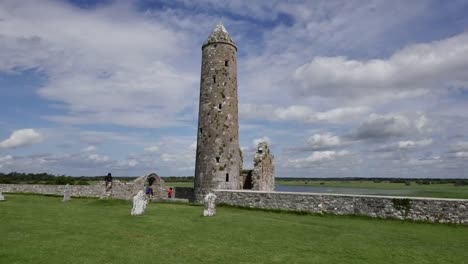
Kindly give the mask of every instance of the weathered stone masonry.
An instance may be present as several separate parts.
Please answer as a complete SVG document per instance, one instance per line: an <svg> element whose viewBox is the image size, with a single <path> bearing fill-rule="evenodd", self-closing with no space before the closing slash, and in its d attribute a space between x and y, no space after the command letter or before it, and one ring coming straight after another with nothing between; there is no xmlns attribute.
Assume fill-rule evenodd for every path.
<svg viewBox="0 0 468 264"><path fill-rule="evenodd" d="M129 200L141 190L144 190L147 184L149 179L153 179L152 184L155 199L166 197L166 191L164 181L155 174L150 174L138 178L131 182L120 182L116 180L113 182L111 194L110 194L109 198L124 199ZM11 193L31 193L42 194L63 195L67 185L50 185L28 184L0 184L0 192ZM105 188L104 181L95 185L68 185L71 197L102 197L105 192Z"/></svg>
<svg viewBox="0 0 468 264"><path fill-rule="evenodd" d="M445 223L468 224L468 199L446 199L403 197L379 196L355 195L327 194L305 193L275 192L217 190L213 191L217 197L216 203L253 208L311 212L312 213L325 213L341 215L361 215L373 217L384 218Z"/></svg>
<svg viewBox="0 0 468 264"><path fill-rule="evenodd" d="M252 174L252 190L269 191L274 191L275 186L274 167L274 157L270 154L270 150L268 146L267 142L261 142L258 144L257 151L254 157L254 168Z"/></svg>
<svg viewBox="0 0 468 264"><path fill-rule="evenodd" d="M241 160L238 133L238 108L237 85L237 63L236 58L237 48L224 27L219 23L202 47L202 57L199 110L197 145L195 173L195 195L197 200L202 201L206 193L213 189L241 189L239 175L241 168Z"/></svg>

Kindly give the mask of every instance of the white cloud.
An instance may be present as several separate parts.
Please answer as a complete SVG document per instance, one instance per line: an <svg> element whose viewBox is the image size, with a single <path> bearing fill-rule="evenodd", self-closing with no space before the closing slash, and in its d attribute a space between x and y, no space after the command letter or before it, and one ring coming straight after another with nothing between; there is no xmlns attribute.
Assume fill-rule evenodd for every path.
<svg viewBox="0 0 468 264"><path fill-rule="evenodd" d="M346 156L350 154L350 152L346 150L343 150L339 151L316 151L314 152L310 155L304 158L293 159L289 159L288 162L290 166L297 168L302 168L307 167L314 163L329 161L332 161L340 157Z"/></svg>
<svg viewBox="0 0 468 264"><path fill-rule="evenodd" d="M110 161L110 160L109 156L105 155L95 154L91 154L87 156L87 159L96 163L106 163Z"/></svg>
<svg viewBox="0 0 468 264"><path fill-rule="evenodd" d="M430 145L434 142L433 141L432 139L422 139L424 140L414 141L409 140L407 141L399 141L398 143L398 147L401 149L408 149L418 147L422 147Z"/></svg>
<svg viewBox="0 0 468 264"><path fill-rule="evenodd" d="M455 157L460 158L468 158L468 152L457 152L453 155L455 155Z"/></svg>
<svg viewBox="0 0 468 264"><path fill-rule="evenodd" d="M26 69L35 69L47 76L47 80L39 90L39 95L47 99L62 103L68 112L46 117L50 120L68 124L102 124L107 123L135 127L157 127L178 125L184 122L178 117L179 113L192 103L190 94L196 97L197 74L187 68L187 59L192 50L186 34L182 34L159 20L152 20L138 13L131 3L120 2L84 11L72 7L68 4L55 1L27 2L6 1L2 3L0 14L2 18L2 28L0 54L0 71L20 71Z"/></svg>
<svg viewBox="0 0 468 264"><path fill-rule="evenodd" d="M0 142L0 148L14 148L32 145L33 144L39 143L43 141L43 136L39 133L37 132L33 129L21 129L13 132L8 139L4 139L6 140Z"/></svg>
<svg viewBox="0 0 468 264"><path fill-rule="evenodd" d="M275 108L271 105L260 105L244 104L239 107L241 117L248 119L264 119L272 121L294 121L302 123L327 122L334 123L344 123L352 121L370 112L370 108L362 106L358 107L348 107L334 108L323 111L316 111L310 107L303 105L292 105L284 107L279 107Z"/></svg>
<svg viewBox="0 0 468 264"><path fill-rule="evenodd" d="M138 161L134 159L132 159L128 161L128 166L131 167L136 167L134 166L138 165Z"/></svg>
<svg viewBox="0 0 468 264"><path fill-rule="evenodd" d="M313 115L314 112L309 107L297 105L293 105L285 108L279 108L275 110L274 114L278 119L283 120L287 120L302 121L310 119Z"/></svg>
<svg viewBox="0 0 468 264"><path fill-rule="evenodd" d="M317 150L324 149L332 148L341 146L342 142L340 138L337 136L333 135L329 133L324 133L326 134L315 134L312 136L308 138L307 143L310 145L311 149Z"/></svg>
<svg viewBox="0 0 468 264"><path fill-rule="evenodd" d="M95 146L91 145L92 146L88 146L82 149L81 151L84 152L93 152L97 150L97 148Z"/></svg>
<svg viewBox="0 0 468 264"><path fill-rule="evenodd" d="M443 91L453 87L468 87L468 78L466 74L468 70L468 32L462 34L446 39L429 43L411 45L395 53L388 60L378 59L364 61L352 60L342 56L334 57L316 57L309 63L303 65L295 71L294 77L299 83L299 92L303 95L338 96L363 96L393 91L424 90Z"/></svg>
<svg viewBox="0 0 468 264"><path fill-rule="evenodd" d="M144 150L147 152L154 153L159 151L160 149L161 148L157 145L153 145L153 146L146 147Z"/></svg>
<svg viewBox="0 0 468 264"><path fill-rule="evenodd" d="M339 122L349 121L356 118L368 113L371 110L367 107L347 107L343 108L337 108L333 109L323 112L319 112L315 114L315 118L320 121Z"/></svg>

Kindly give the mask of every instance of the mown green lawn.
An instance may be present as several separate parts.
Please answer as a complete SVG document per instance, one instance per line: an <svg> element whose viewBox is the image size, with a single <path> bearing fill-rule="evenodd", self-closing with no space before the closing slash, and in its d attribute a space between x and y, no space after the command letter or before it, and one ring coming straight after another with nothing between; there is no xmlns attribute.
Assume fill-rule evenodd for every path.
<svg viewBox="0 0 468 264"><path fill-rule="evenodd" d="M449 263L468 263L468 226L418 223L364 218L360 217L299 215L290 213L279 213L222 207L218 208L218 214L214 217L200 217L202 207L183 204L167 204L153 203L148 206L145 216L130 217L131 201L114 200L74 199L69 202L62 202L60 197L6 194L7 201L0 203L0 263L48 263L257 263Z"/></svg>
<svg viewBox="0 0 468 264"><path fill-rule="evenodd" d="M172 187L193 187L194 185L194 183L192 182L165 182L165 185L167 188Z"/></svg>

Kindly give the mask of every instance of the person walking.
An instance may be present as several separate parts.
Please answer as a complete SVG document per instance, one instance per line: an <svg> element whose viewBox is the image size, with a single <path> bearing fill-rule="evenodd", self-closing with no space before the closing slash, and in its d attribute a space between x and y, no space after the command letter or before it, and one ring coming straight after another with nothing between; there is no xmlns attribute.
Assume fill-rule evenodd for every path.
<svg viewBox="0 0 468 264"><path fill-rule="evenodd" d="M111 188L112 190L112 177L111 173L108 173L106 177L104 178L106 191L110 190Z"/></svg>

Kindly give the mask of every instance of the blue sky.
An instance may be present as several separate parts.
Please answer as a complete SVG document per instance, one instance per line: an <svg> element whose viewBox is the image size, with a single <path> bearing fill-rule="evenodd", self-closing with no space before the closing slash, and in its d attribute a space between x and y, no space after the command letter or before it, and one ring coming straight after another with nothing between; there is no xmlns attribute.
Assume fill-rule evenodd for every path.
<svg viewBox="0 0 468 264"><path fill-rule="evenodd" d="M198 104L201 46L218 21L222 21L238 46L240 140L246 168L251 166L256 143L263 139L269 141L276 160L276 177L468 177L468 8L468 1L218 1L211 0L111 1L19 1L7 0L0 3L0 160L0 171L43 172L71 175L103 175L109 171L117 175L139 176L154 171L162 175L193 175Z"/></svg>

